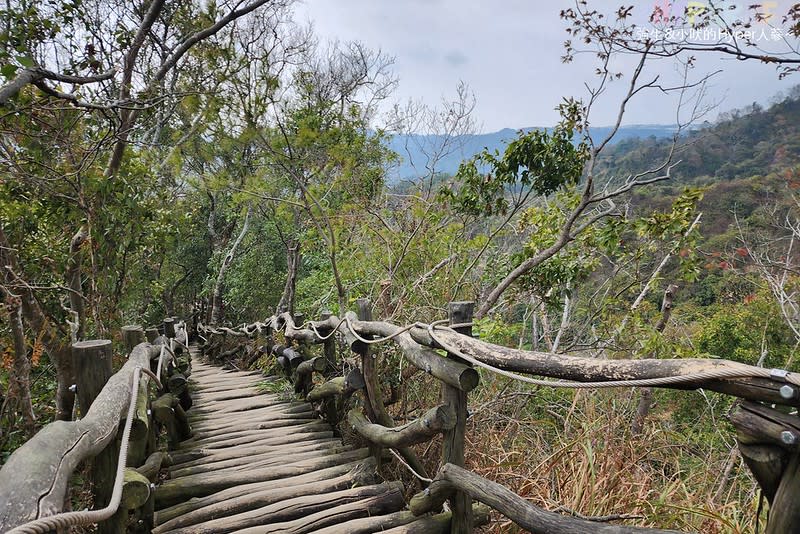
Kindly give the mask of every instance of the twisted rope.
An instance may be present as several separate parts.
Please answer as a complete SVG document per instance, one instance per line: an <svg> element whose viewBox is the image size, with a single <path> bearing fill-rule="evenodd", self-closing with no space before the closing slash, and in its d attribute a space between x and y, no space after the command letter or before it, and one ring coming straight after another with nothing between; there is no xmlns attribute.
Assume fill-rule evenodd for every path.
<svg viewBox="0 0 800 534"><path fill-rule="evenodd" d="M305 327L307 324L314 333L321 341L325 341L335 335L339 327L346 321L343 318L330 333L324 336L321 335L311 320L301 326ZM284 329L285 332L285 326Z"/></svg>
<svg viewBox="0 0 800 534"><path fill-rule="evenodd" d="M625 387L651 387L689 383L697 381L721 379L742 378L773 378L770 370L756 367L719 369L694 373L657 378L645 379L630 379L606 381L580 382L572 381L536 379L524 376L492 366L464 353L446 342L434 333L436 327L449 321L441 320L427 325L427 330L432 339L446 351L472 364L497 374L523 382L539 386L549 387L579 389ZM800 376L787 372L783 377L788 382L800 386ZM450 327L445 329L453 331Z"/></svg>
<svg viewBox="0 0 800 534"><path fill-rule="evenodd" d="M356 331L351 322L350 318L345 315L345 319L347 323L348 328L356 339L366 344L374 344L383 343L392 339L416 327L424 327L424 323L416 323L410 324L391 334L382 338L378 338L370 340L361 337Z"/></svg>
<svg viewBox="0 0 800 534"><path fill-rule="evenodd" d="M800 375L782 370L771 370L745 365L657 378L578 382L579 381L541 379L531 378L490 365L464 353L448 343L434 332L438 328L454 332L453 327L473 326L471 322L443 327L448 320L435 321L430 324L416 322L405 326L388 336L374 339L366 339L357 332L350 318L346 315L331 332L322 336L311 320L294 329L300 330L309 327L320 340L324 341L335 335L341 325L345 323L349 331L358 341L370 345L387 342L414 328L426 329L432 340L446 351L476 366L508 378L537 386L576 389L628 387L652 387L676 385L711 380L746 378L755 378L778 379L800 387ZM286 331L285 323L282 332Z"/></svg>
<svg viewBox="0 0 800 534"><path fill-rule="evenodd" d="M5 534L45 534L52 531L65 529L72 526L84 525L101 522L113 516L117 511L121 502L125 468L126 466L130 435L132 424L135 414L141 373L145 370L141 366L137 366L134 370L126 422L123 431L114 486L109 504L104 508L97 510L90 510L66 512L35 520L16 527Z"/></svg>

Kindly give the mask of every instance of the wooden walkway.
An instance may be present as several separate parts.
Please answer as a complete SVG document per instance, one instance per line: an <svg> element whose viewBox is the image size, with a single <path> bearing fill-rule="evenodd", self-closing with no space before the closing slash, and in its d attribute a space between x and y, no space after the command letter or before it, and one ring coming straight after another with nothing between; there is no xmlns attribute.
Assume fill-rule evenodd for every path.
<svg viewBox="0 0 800 534"><path fill-rule="evenodd" d="M299 533L314 532L335 533L384 532L414 522L415 529L398 528L396 532L436 529L434 517L418 518L406 511L402 484L398 482L380 482L375 475L375 461L366 449L353 449L334 436L331 427L317 417L309 403L292 401L284 395L265 392L270 379L253 373L224 370L200 361L193 346L191 383L194 406L188 411L194 435L171 453L172 461L169 477L156 489L156 533L267 533L280 532Z"/></svg>

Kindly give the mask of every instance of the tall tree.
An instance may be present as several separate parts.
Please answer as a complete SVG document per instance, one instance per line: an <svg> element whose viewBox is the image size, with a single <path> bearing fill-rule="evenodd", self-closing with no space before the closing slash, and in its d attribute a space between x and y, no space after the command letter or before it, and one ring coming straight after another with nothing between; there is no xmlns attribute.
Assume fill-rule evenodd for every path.
<svg viewBox="0 0 800 534"><path fill-rule="evenodd" d="M616 39L604 39L591 32L595 21L602 21L616 37L614 28L625 24L631 10L623 7L612 18L588 9L586 1L580 1L574 10L563 10L562 17L573 23L568 29L570 35L584 37L598 58L597 81L590 89L586 102L568 99L558 107L563 120L552 132L536 131L522 134L509 145L502 156L484 153L461 167L457 177L455 192L450 192L456 207L468 213L503 214L508 208L508 198L522 190L530 190L538 195L547 195L577 185L574 198L559 230L550 240L516 254L510 269L481 296L476 318L485 317L516 282L567 248L582 233L619 212L616 201L634 189L668 179L675 164L675 149L683 129L704 116L709 110L702 102L709 73L690 80L691 61L683 62L684 82L671 87L661 84L658 76L649 76L645 68L649 61L659 55L650 45L640 50L635 67L627 77L627 89L617 104L617 118L609 133L596 139L590 124L592 110L604 94L609 83L624 76L611 68L613 58L630 50ZM598 161L618 132L630 101L646 91L676 94L679 99L676 120L678 127L670 148L662 159L624 177L602 177L598 172ZM568 41L565 62L571 58L572 44ZM482 168L490 169L487 175Z"/></svg>
<svg viewBox="0 0 800 534"><path fill-rule="evenodd" d="M333 218L334 213L341 213L345 206L367 206L383 185L384 164L389 154L382 142L382 132L370 130L370 121L378 102L387 96L395 83L390 71L391 60L379 52L373 52L358 43L332 43L326 50L314 44L306 49L303 62L290 75L291 88L279 100L273 99L270 113L250 117L253 130L258 133L263 149L268 152L269 181L262 184L262 198L271 198L280 203L291 221L287 233L287 255L303 240L299 237L311 238L323 244L340 310L347 308L348 291L339 271L340 233L342 229ZM312 243L300 246L309 251L319 248ZM293 261L290 266L297 268L300 261Z"/></svg>
<svg viewBox="0 0 800 534"><path fill-rule="evenodd" d="M64 326L70 322L74 335L104 335L109 322L114 321L137 256L154 247L167 218L154 181L145 157L148 126L157 130L170 120L172 106L198 91L184 86L187 76L208 64L209 56L203 53L203 45L212 41L227 27L258 9L282 9L286 2L262 0L209 3L202 7L196 4L158 0L132 3L95 1L52 2L20 0L6 3L3 13L7 24L0 43L5 64L0 73L9 81L0 89L0 102L6 109L0 130L0 146L5 174L14 179L2 182L3 221L0 242L8 257L4 276L8 289L21 295L23 318L39 335L58 372L58 418L66 419L71 415L72 395L67 387L74 382L69 353L70 336ZM59 293L70 303L64 313ZM70 242L62 237L64 230L76 238ZM137 149L127 150L133 141Z"/></svg>

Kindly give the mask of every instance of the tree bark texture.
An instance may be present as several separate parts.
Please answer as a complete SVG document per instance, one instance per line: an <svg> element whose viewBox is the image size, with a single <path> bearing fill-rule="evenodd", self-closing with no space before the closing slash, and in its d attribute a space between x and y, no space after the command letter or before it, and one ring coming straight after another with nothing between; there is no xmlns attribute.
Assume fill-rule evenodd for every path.
<svg viewBox="0 0 800 534"><path fill-rule="evenodd" d="M224 308L223 301L225 274L230 266L241 243L249 227L251 208L248 207L243 225L235 241L224 258L217 276L213 290L212 305L211 324L215 325L222 322L224 315Z"/></svg>
<svg viewBox="0 0 800 534"><path fill-rule="evenodd" d="M31 329L39 333L41 342L56 367L57 382L56 403L57 412L55 417L59 420L66 421L71 420L74 401L74 394L69 388L75 381L74 368L72 364L70 348L65 331L54 324L44 312L29 285L23 280L19 279L20 264L15 252L16 248L11 245L1 225L0 228L0 267L3 271L2 276L6 286L16 288L21 298L22 314Z"/></svg>
<svg viewBox="0 0 800 534"><path fill-rule="evenodd" d="M631 432L634 436L638 435L642 432L646 418L649 414L652 404L652 388L648 387L643 387L640 392L640 397L634 418L631 425ZM674 295L678 288L675 284L669 284L665 291L662 302L661 315L658 322L655 327L657 332L662 333L668 322L672 312Z"/></svg>
<svg viewBox="0 0 800 534"><path fill-rule="evenodd" d="M71 239L66 273L65 277L67 285L70 289L69 295L70 309L73 315L73 320L75 324L72 327L73 337L72 341L78 341L83 339L85 332L85 310L81 279L82 254L81 249L83 245L89 237L87 230L82 226Z"/></svg>
<svg viewBox="0 0 800 534"><path fill-rule="evenodd" d="M30 385L30 377L31 363L28 357L27 353L21 307L21 301L19 297L9 296L6 300L10 328L12 333L14 350L13 357L13 366L8 388L6 402L15 402L15 407L22 417L25 433L29 438L35 431L35 417L31 400Z"/></svg>
<svg viewBox="0 0 800 534"><path fill-rule="evenodd" d="M34 519L55 514L62 510L71 475L80 463L96 455L115 439L121 419L125 417L130 400L132 376L136 366L147 367L151 357L157 350L146 344L137 347L121 370L113 376L94 401L86 416L79 421L71 422L57 421L46 426L31 439L13 453L0 471L0 502L5 503L0 509L0 531L4 532L16 526Z"/></svg>
<svg viewBox="0 0 800 534"><path fill-rule="evenodd" d="M287 312L294 316L295 290L298 270L301 257L300 250L300 245L298 241L290 241L287 245L287 277L282 295L276 309L276 314Z"/></svg>

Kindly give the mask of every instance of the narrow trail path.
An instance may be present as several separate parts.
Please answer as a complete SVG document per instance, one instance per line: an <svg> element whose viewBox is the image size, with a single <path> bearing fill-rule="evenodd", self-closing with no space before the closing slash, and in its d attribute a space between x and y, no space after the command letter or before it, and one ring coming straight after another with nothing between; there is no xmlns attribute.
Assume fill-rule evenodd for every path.
<svg viewBox="0 0 800 534"><path fill-rule="evenodd" d="M156 534L175 533L350 533L387 532L394 528L413 523L423 530L433 518L415 518L405 507L402 482L380 482L375 475L375 461L366 448L354 449L343 444L329 425L318 418L309 403L293 401L280 394L268 393L270 379L255 373L225 370L201 361L197 347L192 347L192 396L195 404L188 413L194 434L173 452L169 476L156 490Z"/></svg>

